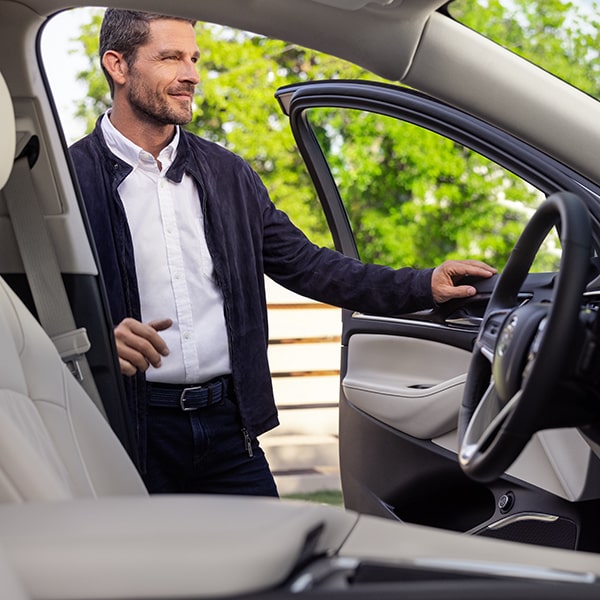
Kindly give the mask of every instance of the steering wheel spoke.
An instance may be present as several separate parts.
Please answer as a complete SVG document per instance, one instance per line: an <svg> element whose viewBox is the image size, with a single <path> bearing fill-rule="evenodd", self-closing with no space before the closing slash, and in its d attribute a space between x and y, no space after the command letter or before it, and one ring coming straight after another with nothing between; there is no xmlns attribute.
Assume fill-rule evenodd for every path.
<svg viewBox="0 0 600 600"><path fill-rule="evenodd" d="M476 348L481 354L491 364L494 358L494 353L498 338L500 334L503 321L508 313L508 310L500 310L490 314L485 318L480 330L476 344Z"/></svg>
<svg viewBox="0 0 600 600"><path fill-rule="evenodd" d="M522 393L520 389L508 402L504 403L497 393L496 386L492 382L486 391L473 415L465 434L464 442L461 447L459 456L460 464L467 464L485 451L495 438L500 428L518 402Z"/></svg>

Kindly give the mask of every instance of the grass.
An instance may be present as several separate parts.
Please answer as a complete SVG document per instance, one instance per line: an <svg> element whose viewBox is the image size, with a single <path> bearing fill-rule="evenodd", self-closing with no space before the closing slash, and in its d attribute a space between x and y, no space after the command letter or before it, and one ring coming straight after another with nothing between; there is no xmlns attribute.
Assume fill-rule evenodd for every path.
<svg viewBox="0 0 600 600"><path fill-rule="evenodd" d="M293 494L287 495L282 497L289 499L304 500L304 501L313 502L338 506L343 506L343 499L341 491L331 490L324 490L311 493Z"/></svg>

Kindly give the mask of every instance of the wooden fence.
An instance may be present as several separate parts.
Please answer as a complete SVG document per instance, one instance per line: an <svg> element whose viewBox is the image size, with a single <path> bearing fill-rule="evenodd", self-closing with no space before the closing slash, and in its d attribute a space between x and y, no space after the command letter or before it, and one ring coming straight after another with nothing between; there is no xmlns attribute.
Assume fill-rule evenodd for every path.
<svg viewBox="0 0 600 600"><path fill-rule="evenodd" d="M267 279L267 296L269 311L269 359L274 389L281 425L260 439L282 494L328 489L337 489L339 485L338 458L338 410L341 314L338 308L316 302L292 293Z"/></svg>

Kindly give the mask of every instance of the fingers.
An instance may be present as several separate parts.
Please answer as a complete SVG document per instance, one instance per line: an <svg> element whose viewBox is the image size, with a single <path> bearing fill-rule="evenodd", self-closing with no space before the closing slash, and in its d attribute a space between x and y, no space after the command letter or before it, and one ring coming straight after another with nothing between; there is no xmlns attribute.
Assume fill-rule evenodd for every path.
<svg viewBox="0 0 600 600"><path fill-rule="evenodd" d="M470 276L483 277L489 277L498 272L495 268L481 261L475 260L447 260L438 267L440 269L452 277Z"/></svg>
<svg viewBox="0 0 600 600"><path fill-rule="evenodd" d="M173 323L171 319L165 318L166 319L162 319L153 321L151 321L147 324L152 327L155 331L162 331L169 328Z"/></svg>
<svg viewBox="0 0 600 600"><path fill-rule="evenodd" d="M172 325L172 321L168 319L157 320L146 324L131 318L126 318L114 328L114 333L121 371L125 375L133 375L138 371L145 372L150 365L156 368L161 366L161 357L169 355L169 350L166 344L158 332L166 329Z"/></svg>
<svg viewBox="0 0 600 600"><path fill-rule="evenodd" d="M129 362L119 357L119 361L120 369L122 374L128 376L134 376L137 371L136 367Z"/></svg>
<svg viewBox="0 0 600 600"><path fill-rule="evenodd" d="M477 292L476 288L469 286L464 285L462 286L450 286L446 292L446 301L453 298L464 298L474 296Z"/></svg>
<svg viewBox="0 0 600 600"><path fill-rule="evenodd" d="M475 295L477 292L476 288L470 285L455 285L462 278L467 276L488 278L498 271L494 268L481 261L475 260L448 260L441 264L433 271L431 284L434 301L439 304L455 298L465 298Z"/></svg>

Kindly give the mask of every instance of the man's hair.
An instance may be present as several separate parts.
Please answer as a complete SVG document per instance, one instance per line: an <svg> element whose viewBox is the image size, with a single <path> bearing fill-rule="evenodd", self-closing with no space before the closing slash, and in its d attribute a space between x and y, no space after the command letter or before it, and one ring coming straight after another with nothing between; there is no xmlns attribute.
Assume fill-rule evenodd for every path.
<svg viewBox="0 0 600 600"><path fill-rule="evenodd" d="M173 17L163 14L129 10L115 9L108 8L105 13L100 30L99 43L99 51L101 66L110 88L111 97L114 97L114 82L102 63L102 58L107 51L111 50L121 53L127 64L131 66L134 62L138 48L147 42L150 34L150 22L157 20L177 20L187 22L194 26L197 21L178 17Z"/></svg>

